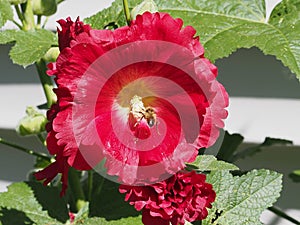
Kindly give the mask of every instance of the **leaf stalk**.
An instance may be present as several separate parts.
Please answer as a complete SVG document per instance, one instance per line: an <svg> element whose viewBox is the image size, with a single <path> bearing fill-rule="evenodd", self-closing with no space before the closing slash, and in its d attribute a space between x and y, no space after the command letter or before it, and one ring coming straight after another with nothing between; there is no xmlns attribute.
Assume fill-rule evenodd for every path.
<svg viewBox="0 0 300 225"><path fill-rule="evenodd" d="M69 175L69 180L70 188L74 198L77 211L78 211L86 205L85 197L81 184L79 176L78 171L71 167L70 166Z"/></svg>
<svg viewBox="0 0 300 225"><path fill-rule="evenodd" d="M290 216L288 215L284 212L278 208L273 206L271 207L269 207L268 210L272 212L278 216L283 218L291 222L292 223L297 224L295 225L300 225L300 221L298 221Z"/></svg>
<svg viewBox="0 0 300 225"><path fill-rule="evenodd" d="M56 96L54 92L53 91L53 83L51 79L46 73L47 69L45 61L42 59L41 59L35 63L37 70L39 75L40 81L42 84L45 96L46 96L47 103L47 107L50 108L52 104L54 104L56 101Z"/></svg>
<svg viewBox="0 0 300 225"><path fill-rule="evenodd" d="M24 26L25 17L24 19L24 16L19 7L19 5L15 5L14 7L16 11L18 17ZM22 29L22 28L23 27L19 28Z"/></svg>
<svg viewBox="0 0 300 225"><path fill-rule="evenodd" d="M128 27L130 25L131 21L131 17L129 7L128 2L127 0L123 0L123 6L126 19Z"/></svg>
<svg viewBox="0 0 300 225"><path fill-rule="evenodd" d="M94 171L93 170L89 170L88 173L88 201L90 202L92 197L93 185L93 175Z"/></svg>
<svg viewBox="0 0 300 225"><path fill-rule="evenodd" d="M25 11L23 15L24 15L24 23L23 30L27 31L29 30L33 30L35 29L35 25L34 16L32 8L32 0L27 0Z"/></svg>
<svg viewBox="0 0 300 225"><path fill-rule="evenodd" d="M29 154L34 156L42 158L48 161L51 161L51 158L48 156L44 154L38 152L32 151L34 150L28 149L26 148L15 144L5 140L4 139L0 137L0 143L7 146L12 147L16 149Z"/></svg>

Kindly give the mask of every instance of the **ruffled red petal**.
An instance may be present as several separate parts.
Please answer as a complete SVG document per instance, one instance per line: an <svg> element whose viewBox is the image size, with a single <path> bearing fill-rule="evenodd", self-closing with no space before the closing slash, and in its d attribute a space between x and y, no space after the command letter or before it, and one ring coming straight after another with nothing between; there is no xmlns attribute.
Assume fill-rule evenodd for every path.
<svg viewBox="0 0 300 225"><path fill-rule="evenodd" d="M194 170L193 172L180 172L164 181L159 182L155 184L144 186L131 186L121 185L119 189L121 193L126 193L125 200L134 206L138 211L143 210L142 219L144 224L163 224L184 225L186 221L191 222L198 220L202 220L206 218L208 214L207 208L212 208L211 204L215 199L216 195L212 188L212 185L205 182L206 177L202 174L196 174Z"/></svg>
<svg viewBox="0 0 300 225"><path fill-rule="evenodd" d="M56 161L47 167L42 170L35 173L34 175L37 180L44 180L44 183L42 184L46 185L52 181L60 172L61 174L62 189L60 194L61 196L65 195L65 192L68 186L68 176L69 166L67 162L67 158L60 156L62 155L57 155L56 157Z"/></svg>
<svg viewBox="0 0 300 225"><path fill-rule="evenodd" d="M72 21L70 17L69 17L65 20L62 19L56 22L60 23L61 29L57 29L57 31L59 39L59 48L61 52L64 48L65 48L70 46L70 42L76 38L80 33L87 33L89 32L91 28L89 25L83 24L84 23L80 21L78 17L75 22Z"/></svg>
<svg viewBox="0 0 300 225"><path fill-rule="evenodd" d="M197 149L211 146L216 140L219 134L219 129L224 126L223 120L227 117L228 96L223 86L216 81L217 68L204 58L204 51L194 28L190 26L183 27L183 20L175 19L165 13L146 13L138 16L130 25L112 31L106 30L94 30L77 19L74 23L70 18L59 21L61 28L58 32L61 52L56 63L49 65L49 74L56 75L55 80L57 87L55 91L58 98L56 109L51 109L49 113L50 122L47 126L48 136L47 141L50 154L60 155L68 165L80 170L87 170L93 168L106 157L105 166L109 175L117 175L123 183L133 184L137 181L146 180L150 182L155 182L164 175L174 174L185 166L184 162L190 162L194 160L197 154ZM136 95L139 102L130 102ZM48 180L54 177L50 172L48 177L44 176ZM152 114L145 112L149 107Z"/></svg>

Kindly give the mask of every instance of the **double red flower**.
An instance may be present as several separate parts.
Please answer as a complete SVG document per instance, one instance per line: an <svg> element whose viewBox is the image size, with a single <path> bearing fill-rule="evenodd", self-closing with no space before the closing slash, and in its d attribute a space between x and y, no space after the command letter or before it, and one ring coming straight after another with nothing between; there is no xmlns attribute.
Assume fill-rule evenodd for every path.
<svg viewBox="0 0 300 225"><path fill-rule="evenodd" d="M135 207L138 211L142 210L142 217L144 225L151 225L155 224L164 225L184 225L185 221L192 222L196 220L202 220L206 218L208 214L207 208L211 208L211 203L215 200L216 194L212 189L212 185L205 182L205 175L201 174L197 174L194 172L180 172L164 181L159 182L155 184L147 186L130 186L120 185L120 193L126 193L125 200Z"/></svg>

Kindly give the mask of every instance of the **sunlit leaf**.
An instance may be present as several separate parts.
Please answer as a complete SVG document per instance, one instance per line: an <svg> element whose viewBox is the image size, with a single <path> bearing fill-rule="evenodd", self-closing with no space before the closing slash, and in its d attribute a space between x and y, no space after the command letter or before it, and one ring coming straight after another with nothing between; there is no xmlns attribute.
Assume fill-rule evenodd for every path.
<svg viewBox="0 0 300 225"><path fill-rule="evenodd" d="M254 170L240 177L234 177L227 171L219 171L211 173L206 180L212 184L216 192L217 197L212 209L209 210L209 216L203 221L202 225L255 225L262 224L260 221L260 217L262 212L269 207L277 200L280 195L280 192L282 188L282 175L272 171L261 169L263 170Z"/></svg>
<svg viewBox="0 0 300 225"><path fill-rule="evenodd" d="M4 44L6 43L15 42L15 44L12 48L9 54L14 63L24 66L28 66L28 65L32 64L42 58L52 45L57 45L57 38L55 34L47 30L43 30L29 31L23 31L7 30L0 33L0 43Z"/></svg>
<svg viewBox="0 0 300 225"><path fill-rule="evenodd" d="M222 1L224 0L201 0L185 1L177 0L173 1L163 0L156 0L159 10L165 12L170 13L172 16L182 18L186 25L191 25L197 30L201 42L204 46L206 50L206 57L213 61L228 56L233 52L240 48L248 48L256 46L266 54L275 56L279 60L300 78L300 19L299 0L290 0L282 1L274 10L269 21L266 21L265 0L255 0L251 1L245 0L238 1L234 0ZM85 20L95 28L101 29L109 24L125 25L124 15L122 15L122 0L116 0L111 7ZM142 1L130 1L131 7L132 8Z"/></svg>
<svg viewBox="0 0 300 225"><path fill-rule="evenodd" d="M199 155L194 162L187 164L190 166L194 166L194 170L199 171L208 171L227 170L238 170L238 167L234 165L223 161L217 160L217 158L212 155Z"/></svg>
<svg viewBox="0 0 300 225"><path fill-rule="evenodd" d="M5 25L6 21L8 20L12 20L13 18L13 12L10 4L8 0L0 0L0 28Z"/></svg>

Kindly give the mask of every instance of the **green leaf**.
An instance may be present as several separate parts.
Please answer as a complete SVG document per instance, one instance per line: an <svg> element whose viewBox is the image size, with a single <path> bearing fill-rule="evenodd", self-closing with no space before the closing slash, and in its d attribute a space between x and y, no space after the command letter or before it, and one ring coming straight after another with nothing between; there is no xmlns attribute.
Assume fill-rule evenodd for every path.
<svg viewBox="0 0 300 225"><path fill-rule="evenodd" d="M236 166L232 164L222 161L217 160L217 158L212 155L199 155L193 163L188 164L189 166L193 166L195 167L194 170L199 171L207 171L226 170L238 170L240 169Z"/></svg>
<svg viewBox="0 0 300 225"><path fill-rule="evenodd" d="M136 16L139 15L143 14L145 12L149 12L153 13L158 12L158 8L156 4L153 0L143 0L140 4L136 6L132 9L130 15L131 13L131 18L132 20L136 19Z"/></svg>
<svg viewBox="0 0 300 225"><path fill-rule="evenodd" d="M269 23L278 29L281 34L281 39L277 38L278 43L275 43L276 49L274 49L274 54L277 58L283 62L283 64L290 68L292 72L296 73L299 80L300 78L299 68L300 66L300 31L299 33L300 27L300 0L285 0L280 3L273 11L270 18Z"/></svg>
<svg viewBox="0 0 300 225"><path fill-rule="evenodd" d="M13 20L13 12L10 4L8 0L0 0L0 28L5 25L6 21L9 20Z"/></svg>
<svg viewBox="0 0 300 225"><path fill-rule="evenodd" d="M168 4L166 0L161 0L158 4L162 10L170 13L176 17L180 17L184 20L185 24L194 26L200 35L200 39L206 50L206 57L213 61L220 58L227 56L239 48L249 48L255 46L262 50L265 54L274 55L293 71L300 78L300 23L300 17L299 10L292 11L290 16L294 19L285 17L287 15L281 15L282 20L271 20L266 23L265 0L245 1L247 0L238 1L232 0L228 1L214 0L195 0L192 5L189 1L173 1ZM286 0L285 3L287 8L292 7L295 0Z"/></svg>
<svg viewBox="0 0 300 225"><path fill-rule="evenodd" d="M213 185L213 189L214 189L217 195L216 201L213 204L214 208L210 211L215 211L215 209L221 209L225 208L227 203L230 202L229 196L232 191L232 189L234 185L234 181L233 177L229 171L214 171L207 175L207 180L205 181ZM210 213L209 216L213 216L213 213Z"/></svg>
<svg viewBox="0 0 300 225"><path fill-rule="evenodd" d="M263 148L272 146L277 145L289 145L293 144L293 142L289 140L281 139L266 137L263 143L252 147L247 148L238 152L232 157L232 161L235 161L240 158L244 158L248 156L251 156L262 150Z"/></svg>
<svg viewBox="0 0 300 225"><path fill-rule="evenodd" d="M51 45L57 45L57 38L55 34L47 30L43 30L29 31L25 31L7 30L0 33L0 43L3 44L12 42L16 42L15 46L13 46L9 54L14 63L25 66L25 67L36 62L44 56L46 52L50 49Z"/></svg>
<svg viewBox="0 0 300 225"><path fill-rule="evenodd" d="M212 209L210 209L208 217L203 221L203 225L229 225L255 225L262 224L259 219L262 212L274 203L280 195L280 192L282 188L282 175L272 171L261 169L263 170L254 170L240 177L234 177L227 171L219 171L211 173L208 177L207 182L211 182L216 192L217 197Z"/></svg>
<svg viewBox="0 0 300 225"><path fill-rule="evenodd" d="M119 193L119 184L113 182L104 178L98 174L94 173L93 180L93 190L90 205L90 216L95 216L104 218L107 220L119 220L119 219L131 216L134 217L140 215L140 212L136 211L134 207L124 200L125 196L124 194Z"/></svg>
<svg viewBox="0 0 300 225"><path fill-rule="evenodd" d="M35 182L21 182L19 183L15 183L9 186L7 192L0 194L0 224L11 224L18 225L22 224L53 225L58 225L66 222L68 218L68 214L67 205L64 199L59 197L59 189L51 187L46 187L39 183Z"/></svg>
<svg viewBox="0 0 300 225"><path fill-rule="evenodd" d="M143 224L141 218L141 216L137 217L132 217L124 218L114 221L108 221L103 218L96 218L96 217L84 219L80 221L78 221L73 225L83 225L81 224L88 225L125 225L141 225Z"/></svg>
<svg viewBox="0 0 300 225"><path fill-rule="evenodd" d="M218 153L216 157L221 160L227 161L228 162L232 162L232 159L233 155L237 150L239 146L243 141L244 137L239 134L235 133L233 134L229 134L228 131L225 131L225 133L223 141Z"/></svg>
<svg viewBox="0 0 300 225"><path fill-rule="evenodd" d="M279 60L300 78L300 19L299 0L289 0L283 1L275 8L269 21L266 21L265 0L252 0L254 1L242 0L238 1L234 0L225 1L221 0L201 0L185 1L177 0L173 1L163 0L156 0L159 10L165 12L169 13L174 17L178 17L183 19L185 25L192 25L197 31L201 41L206 51L205 56L213 61L228 56L233 52L240 48L248 48L256 46L266 54L273 55ZM122 0L116 0L111 7L85 20L85 22L89 23L95 28L101 29L110 23L120 26L126 25L122 10ZM131 8L137 5L140 1L135 0L129 2Z"/></svg>
<svg viewBox="0 0 300 225"><path fill-rule="evenodd" d="M113 2L111 6L107 8L88 18L84 19L84 22L90 24L93 28L98 29L102 29L110 26L117 27L124 26L126 23L125 17L123 11L123 9L122 0L115 0L117 1Z"/></svg>
<svg viewBox="0 0 300 225"><path fill-rule="evenodd" d="M101 225L142 225L141 214L135 210L133 206L129 205L129 203L124 201L125 195L119 193L119 184L113 182L108 180L96 173L93 173L93 190L90 203L89 204L89 210L91 218L85 218L84 212L82 218L78 215L75 220L75 225L79 224L90 225L98 224Z"/></svg>
<svg viewBox="0 0 300 225"><path fill-rule="evenodd" d="M16 36L19 31L15 30L3 30L5 31L1 31L0 34L0 44L3 44L10 43L16 40Z"/></svg>

